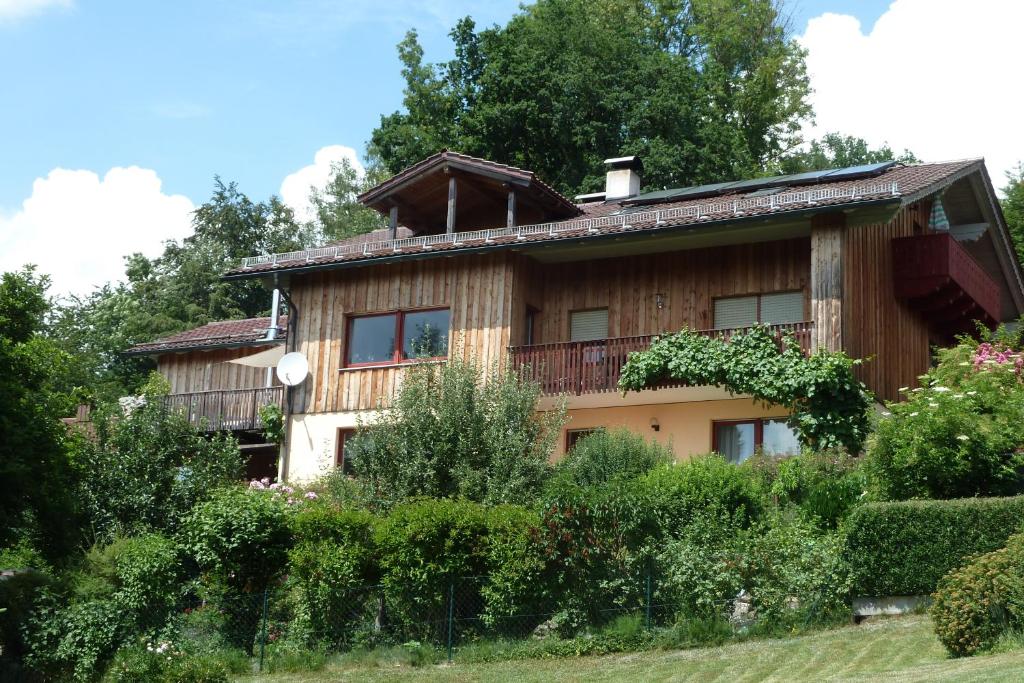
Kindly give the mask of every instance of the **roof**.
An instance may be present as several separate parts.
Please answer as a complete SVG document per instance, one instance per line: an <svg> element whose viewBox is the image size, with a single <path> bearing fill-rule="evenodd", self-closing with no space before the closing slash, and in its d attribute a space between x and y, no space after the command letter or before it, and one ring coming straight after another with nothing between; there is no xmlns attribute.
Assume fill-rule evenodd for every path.
<svg viewBox="0 0 1024 683"><path fill-rule="evenodd" d="M985 168L981 158L937 163L892 166L869 178L799 181L775 191L736 192L667 201L646 205L635 205L636 198L581 204L577 207L583 216L548 223L362 243L358 245L331 245L317 249L244 259L242 265L226 273L227 278L253 277L267 272L341 266L353 262L371 262L375 260L431 255L441 252L489 249L568 239L579 240L609 235L656 231L701 225L733 223L742 218L762 216L780 216L825 208L847 208L869 204L895 203L905 206L944 188L961 178Z"/></svg>
<svg viewBox="0 0 1024 683"><path fill-rule="evenodd" d="M536 190L567 215L578 215L577 207L572 201L538 178L532 171L448 150L443 150L410 166L383 182L357 196L357 200L364 205L380 209L381 200L394 193L420 176L426 175L437 167L450 167L499 178L503 180L515 180L520 184Z"/></svg>
<svg viewBox="0 0 1024 683"><path fill-rule="evenodd" d="M260 346L270 344L283 343L288 321L287 316L280 316L277 324L278 334L275 340L265 340L271 319L267 316L240 320L217 321L153 341L133 346L125 352L134 355L143 355L190 350L232 347Z"/></svg>

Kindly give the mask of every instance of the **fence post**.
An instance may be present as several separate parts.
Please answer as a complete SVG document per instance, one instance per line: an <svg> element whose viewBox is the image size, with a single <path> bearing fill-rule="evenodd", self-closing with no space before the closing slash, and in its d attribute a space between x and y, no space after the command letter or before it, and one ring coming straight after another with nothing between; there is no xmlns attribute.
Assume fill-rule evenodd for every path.
<svg viewBox="0 0 1024 683"><path fill-rule="evenodd" d="M650 631L651 625L651 574L649 570L645 573L645 619L646 629Z"/></svg>
<svg viewBox="0 0 1024 683"><path fill-rule="evenodd" d="M454 606L455 584L453 579L449 586L448 616L447 645L447 655L448 663L451 664L453 660L453 636L454 614Z"/></svg>
<svg viewBox="0 0 1024 683"><path fill-rule="evenodd" d="M260 643L260 651L259 672L262 673L264 664L265 648L267 637L268 590L265 589L263 593L262 610L262 623Z"/></svg>

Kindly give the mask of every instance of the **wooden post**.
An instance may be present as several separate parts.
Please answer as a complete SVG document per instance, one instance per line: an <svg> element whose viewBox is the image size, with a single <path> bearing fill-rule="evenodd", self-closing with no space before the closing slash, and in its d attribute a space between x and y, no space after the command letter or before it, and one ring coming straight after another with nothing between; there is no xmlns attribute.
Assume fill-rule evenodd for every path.
<svg viewBox="0 0 1024 683"><path fill-rule="evenodd" d="M447 214L446 232L451 235L455 230L456 213L456 197L457 193L456 180L455 176L450 176L449 180Z"/></svg>
<svg viewBox="0 0 1024 683"><path fill-rule="evenodd" d="M389 214L389 221L390 239L396 239L397 237L398 205L392 205Z"/></svg>
<svg viewBox="0 0 1024 683"><path fill-rule="evenodd" d="M514 189L510 189L508 192L507 207L507 218L506 225L510 228L515 226L517 221L517 217L516 194Z"/></svg>
<svg viewBox="0 0 1024 683"><path fill-rule="evenodd" d="M813 216L811 220L811 317L814 323L811 339L811 350L841 351L843 347L843 248L846 222L844 213L826 213Z"/></svg>

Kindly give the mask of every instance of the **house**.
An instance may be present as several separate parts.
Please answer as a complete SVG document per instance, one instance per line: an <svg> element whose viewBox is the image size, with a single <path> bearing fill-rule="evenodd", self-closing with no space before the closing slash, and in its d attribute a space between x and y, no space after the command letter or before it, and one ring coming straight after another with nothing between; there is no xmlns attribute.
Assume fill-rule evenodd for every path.
<svg viewBox="0 0 1024 683"><path fill-rule="evenodd" d="M278 445L267 441L260 411L266 405L283 406L284 388L273 373L273 366L283 354L288 323L288 316L279 316L276 325L271 326L271 317L213 322L197 328L131 347L125 354L155 357L158 371L170 382L170 393L165 400L168 407L182 412L197 426L210 432L229 431L235 436L246 459L249 479L277 475Z"/></svg>
<svg viewBox="0 0 1024 683"><path fill-rule="evenodd" d="M676 189L643 191L641 160L631 156L609 160L605 191L569 200L526 170L443 150L360 195L359 201L389 217L389 227L371 236L299 252L247 258L226 279L257 278L285 293L289 306L286 348L306 356L310 375L286 396L287 436L280 467L281 477L307 479L344 462L345 440L360 423L388 406L408 365L458 357L520 370L541 383L547 407L564 396L570 416L555 458L591 429L622 425L669 444L679 458L716 449L737 463L758 449L783 454L797 445L781 408L765 407L716 387L667 387L622 395L616 384L628 353L645 348L653 336L685 327L722 337L759 322L793 334L803 348L837 350L868 360L857 372L879 399L892 400L929 368L931 346L973 329L976 319L991 326L1024 313L1024 279L982 160L906 165L893 162Z"/></svg>

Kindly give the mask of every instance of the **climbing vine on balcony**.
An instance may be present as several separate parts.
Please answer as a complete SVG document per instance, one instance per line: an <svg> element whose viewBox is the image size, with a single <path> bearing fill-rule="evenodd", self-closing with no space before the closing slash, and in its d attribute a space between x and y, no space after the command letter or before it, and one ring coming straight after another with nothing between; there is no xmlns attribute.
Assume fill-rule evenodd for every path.
<svg viewBox="0 0 1024 683"><path fill-rule="evenodd" d="M818 352L807 357L791 334L784 335L782 342L767 326L757 326L744 333L733 335L728 342L686 330L656 339L648 350L631 354L622 372L619 386L624 391L639 391L667 380L693 386L718 385L734 394L748 394L761 403L785 406L790 412L789 424L805 447L819 449L841 446L853 453L859 452L868 432L867 412L872 398L865 386L853 376L853 368L861 361L851 359L842 353Z"/></svg>

